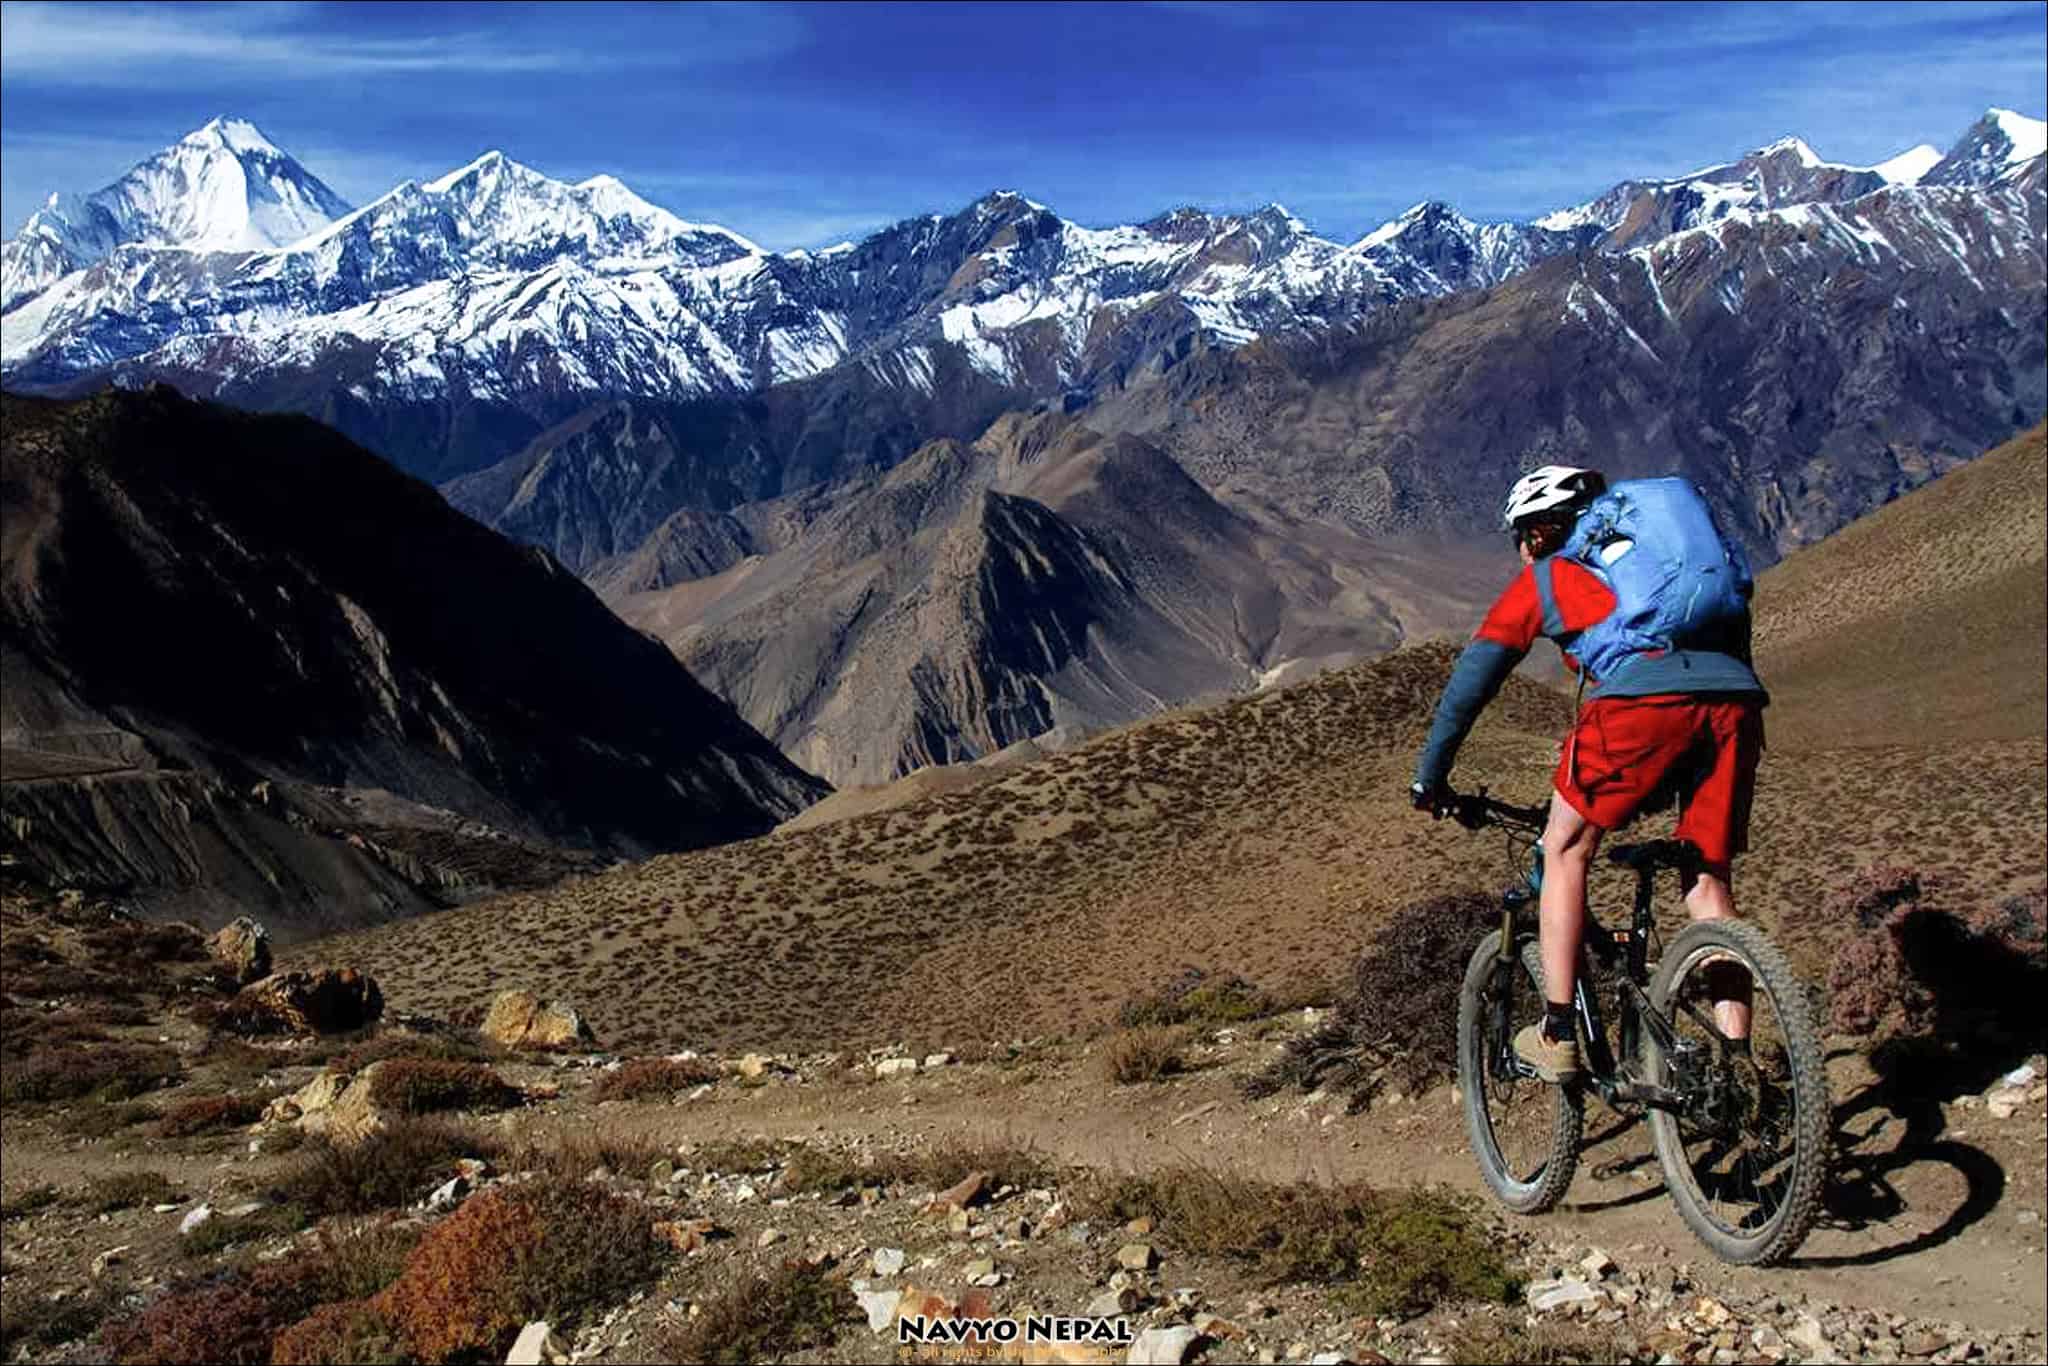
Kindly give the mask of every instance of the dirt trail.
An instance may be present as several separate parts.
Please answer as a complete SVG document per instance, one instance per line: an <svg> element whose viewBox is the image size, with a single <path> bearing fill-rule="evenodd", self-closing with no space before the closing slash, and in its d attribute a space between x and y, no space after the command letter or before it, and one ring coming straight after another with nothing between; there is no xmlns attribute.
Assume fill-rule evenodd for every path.
<svg viewBox="0 0 2048 1366"><path fill-rule="evenodd" d="M719 1089L700 1101L671 1107L577 1106L539 1121L541 1127L600 1128L677 1143L748 1136L927 1144L955 1138L1004 1138L1033 1145L1060 1161L1102 1169L1143 1171L1187 1165L1276 1179L1360 1179L1388 1186L1438 1182L1483 1197L1450 1090L1347 1117L1337 1099L1306 1106L1300 1094L1248 1103L1234 1089L1244 1066L1217 1065L1176 1081L1137 1087L1109 1087L1084 1057L1019 1085L1011 1075L977 1066L861 1085L834 1083ZM1865 1113L1848 1124L1864 1140L1846 1145L1830 1214L1790 1265L1763 1271L1723 1267L1692 1239L1665 1197L1644 1126L1619 1120L1596 1104L1588 1116L1589 1145L1566 1205L1528 1226L1548 1241L1597 1245L1631 1268L1685 1263L1695 1284L1870 1306L1914 1317L1953 1319L1995 1331L2041 1331L2048 1316L2043 1247L2043 1130L2040 1105L2002 1122L1977 1111L1932 1141L1890 1112ZM1838 1062L1834 1094L1851 1096L1859 1082L1851 1064ZM1868 1169L1881 1171L1883 1185L1848 1179Z"/></svg>

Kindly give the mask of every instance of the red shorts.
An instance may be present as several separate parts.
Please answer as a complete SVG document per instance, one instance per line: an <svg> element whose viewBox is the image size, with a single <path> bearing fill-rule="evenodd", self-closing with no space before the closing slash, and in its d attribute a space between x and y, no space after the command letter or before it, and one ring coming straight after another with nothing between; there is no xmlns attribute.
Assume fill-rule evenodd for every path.
<svg viewBox="0 0 2048 1366"><path fill-rule="evenodd" d="M1581 816L1601 830L1612 830L1674 796L1682 808L1674 837L1699 847L1709 870L1725 875L1732 857L1747 848L1749 818L1763 739L1761 707L1757 702L1704 696L1664 695L1597 699L1584 706L1563 750L1555 780L1556 789Z"/></svg>

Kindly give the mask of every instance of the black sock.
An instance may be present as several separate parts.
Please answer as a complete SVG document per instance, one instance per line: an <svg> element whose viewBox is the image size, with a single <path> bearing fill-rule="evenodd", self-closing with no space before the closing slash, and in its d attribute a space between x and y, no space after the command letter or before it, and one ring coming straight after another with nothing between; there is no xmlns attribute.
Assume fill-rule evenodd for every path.
<svg viewBox="0 0 2048 1366"><path fill-rule="evenodd" d="M1574 1008L1571 1003L1559 1003L1546 1001L1543 1025L1543 1037L1550 1042L1567 1042L1575 1039Z"/></svg>

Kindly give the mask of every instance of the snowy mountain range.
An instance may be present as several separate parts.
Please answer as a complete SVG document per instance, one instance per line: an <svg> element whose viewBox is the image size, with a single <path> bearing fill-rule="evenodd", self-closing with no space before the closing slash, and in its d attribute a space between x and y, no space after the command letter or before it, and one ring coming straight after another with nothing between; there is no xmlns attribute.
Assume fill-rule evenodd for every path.
<svg viewBox="0 0 2048 1366"><path fill-rule="evenodd" d="M445 502L578 574L799 762L835 781L871 782L1057 730L1107 725L1203 695L1257 687L1465 623L1498 586L1497 494L1523 469L1563 459L1626 475L1677 470L1709 489L1761 566L2005 439L2048 410L2048 168L2041 122L1993 109L1942 152L1923 145L1871 167L1835 164L1794 138L1674 178L1638 179L1528 223L1479 223L1427 201L1349 244L1323 239L1279 205L1230 216L1183 208L1131 226L1082 227L1011 191L820 252L771 253L726 228L683 221L606 177L564 184L495 154L352 210L249 125L218 120L95 195L50 201L6 247L0 373L9 388L61 394L155 382L247 409L307 412L439 488Z"/></svg>
<svg viewBox="0 0 2048 1366"><path fill-rule="evenodd" d="M596 400L741 397L857 362L882 386L930 389L937 352L951 351L987 383L1024 399L1090 394L1188 350L1345 327L1392 302L1493 286L1547 258L1585 249L1625 251L1702 224L1925 184L1984 188L2006 183L2041 157L2043 123L1994 109L1941 156L1924 146L1867 169L1828 163L1795 138L1673 180L1625 181L1598 199L1527 223L1473 223L1442 203L1424 203L1350 245L1322 239L1278 204L1245 216L1182 209L1134 226L1084 228L1015 193L995 192L957 214L912 219L826 252L769 253L726 228L683 221L604 175L572 186L492 152L436 181L404 185L354 211L247 122L219 118L90 196L53 196L5 246L0 369L10 387L52 392L156 378L246 406L311 411L436 480L487 467ZM442 436L421 447L393 449L369 413L429 409Z"/></svg>

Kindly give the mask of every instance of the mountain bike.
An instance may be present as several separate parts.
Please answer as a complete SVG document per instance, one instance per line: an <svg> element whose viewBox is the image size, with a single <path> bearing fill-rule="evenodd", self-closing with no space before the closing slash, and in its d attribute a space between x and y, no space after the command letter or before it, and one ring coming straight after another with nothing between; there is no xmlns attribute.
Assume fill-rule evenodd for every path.
<svg viewBox="0 0 2048 1366"><path fill-rule="evenodd" d="M1484 1180L1503 1205L1521 1215L1547 1211L1563 1197L1577 1168L1588 1090L1622 1117L1645 1116L1670 1197L1688 1228L1722 1260L1745 1265L1781 1261L1804 1240L1819 1213L1826 1165L1830 1106L1821 1047L1807 994L1782 954L1751 924L1729 920L1691 922L1663 945L1653 919L1653 892L1658 873L1697 866L1692 845L1668 839L1617 845L1606 857L1636 874L1633 916L1627 929L1603 928L1589 910L1574 1001L1583 1070L1570 1085L1547 1084L1514 1053L1515 1032L1542 1019L1545 996L1534 914L1542 882L1543 807L1518 807L1490 798L1484 790L1450 797L1440 810L1471 830L1504 828L1521 881L1501 894L1499 927L1488 932L1472 954L1461 989L1457 1031L1460 1088L1470 1141ZM1616 1032L1611 1044L1600 997L1609 986ZM1749 1036L1731 1038L1724 1028L1740 1030L1738 1007L1748 1002Z"/></svg>

